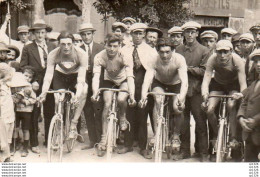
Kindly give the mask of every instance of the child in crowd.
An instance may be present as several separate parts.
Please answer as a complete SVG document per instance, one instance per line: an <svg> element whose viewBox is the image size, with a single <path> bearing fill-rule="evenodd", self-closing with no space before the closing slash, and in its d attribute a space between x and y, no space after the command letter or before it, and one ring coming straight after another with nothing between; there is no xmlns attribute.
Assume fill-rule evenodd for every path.
<svg viewBox="0 0 260 177"><path fill-rule="evenodd" d="M2 161L9 162L11 161L10 156L10 146L12 138L13 133L15 116L14 111L14 106L12 97L11 92L10 83L14 73L14 69L9 66L5 63L0 63L0 152L0 160Z"/></svg>
<svg viewBox="0 0 260 177"><path fill-rule="evenodd" d="M14 141L18 144L17 138L20 125L21 122L22 124L23 138L24 138L23 147L21 155L22 157L26 157L28 154L29 135L29 131L31 124L31 119L34 105L36 101L36 95L32 87L32 82L34 81L35 73L34 69L30 66L27 66L22 69L23 76L25 77L21 77L18 82L17 80L16 83L17 85L13 88L12 92L14 93L13 98L14 98L16 115L16 126L14 136Z"/></svg>

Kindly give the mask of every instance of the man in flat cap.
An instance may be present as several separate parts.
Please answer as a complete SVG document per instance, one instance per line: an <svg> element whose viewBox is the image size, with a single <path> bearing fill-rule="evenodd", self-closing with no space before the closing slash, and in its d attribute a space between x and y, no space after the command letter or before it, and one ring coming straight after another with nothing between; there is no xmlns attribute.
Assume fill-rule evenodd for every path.
<svg viewBox="0 0 260 177"><path fill-rule="evenodd" d="M241 35L239 39L241 47L242 55L243 59L246 61L245 68L246 77L248 86L252 84L251 83L255 80L258 79L258 74L257 74L255 69L254 62L250 60L250 55L255 49L255 41L253 35L250 33L245 33Z"/></svg>
<svg viewBox="0 0 260 177"><path fill-rule="evenodd" d="M183 32L182 28L178 26L176 26L172 27L172 28L168 30L168 35L171 39L173 46L174 50L173 48L174 52L178 46L182 44L183 44Z"/></svg>
<svg viewBox="0 0 260 177"><path fill-rule="evenodd" d="M22 25L18 27L17 30L19 41L11 39L11 45L13 45L17 47L19 49L20 53L22 53L23 47L26 45L31 43L31 41L29 39L29 27L26 25ZM2 26L0 30L0 40L6 43L7 44L9 44L9 38L6 34L5 32L6 32L8 21L9 23L11 18L10 14L7 14L5 20L5 21ZM20 55L17 59L18 62L20 62Z"/></svg>
<svg viewBox="0 0 260 177"><path fill-rule="evenodd" d="M75 43L73 44L79 47L80 47L84 44L83 43L81 36L78 34L73 34L74 39L73 43Z"/></svg>
<svg viewBox="0 0 260 177"><path fill-rule="evenodd" d="M256 45L257 50L259 47L260 49L260 23L259 23L255 25L250 28L250 30L252 33L253 34Z"/></svg>
<svg viewBox="0 0 260 177"><path fill-rule="evenodd" d="M135 100L138 102L141 98L141 91L145 73L149 66L149 63L155 58L157 54L156 50L152 48L144 41L145 35L145 31L148 26L143 23L135 23L130 28L133 41L133 45L127 45L122 48L122 53L130 59L128 60L132 60L134 64L134 69L133 67L135 79ZM137 106L129 109L127 116L130 116L127 118L131 125L131 129L129 133L125 132L125 136L128 136L126 144L130 144L128 146L133 146L133 139L138 140L141 155L147 158L151 158L151 156L146 149L147 137L147 126L148 108L142 109Z"/></svg>
<svg viewBox="0 0 260 177"><path fill-rule="evenodd" d="M237 118L242 127L243 131L243 139L245 142L245 162L259 162L260 158L260 108L259 110L260 104L260 49L256 49L250 56L250 60L254 61L254 66L256 67L256 71L258 75L258 79L253 82L247 89L243 91L244 98L242 102L238 111Z"/></svg>
<svg viewBox="0 0 260 177"><path fill-rule="evenodd" d="M241 57L242 57L241 46L239 40L240 35L241 37L241 33L237 33L232 36L232 40L231 40L234 50L234 52L240 56Z"/></svg>
<svg viewBox="0 0 260 177"><path fill-rule="evenodd" d="M52 28L46 24L43 20L36 20L30 29L36 39L31 43L27 45L23 48L20 65L21 67L30 66L34 67L35 71L37 72L37 76L36 81L38 82L40 89L36 93L37 97L40 95L47 64L47 57L49 52L57 47L53 44L46 41L46 34L52 30ZM39 145L38 138L38 118L40 114L40 108L35 105L32 118L32 127L30 131L30 143L32 148L32 152L36 153L40 153L38 146ZM52 117L54 113L54 100L53 95L48 95L44 104L45 126L45 146L47 141L49 126Z"/></svg>
<svg viewBox="0 0 260 177"><path fill-rule="evenodd" d="M130 17L126 17L122 20L122 24L123 22L127 27L126 34L125 32L124 39L124 43L127 45L131 44L130 45L134 44L132 42L132 37L130 33L131 32L130 30L131 24L132 26L135 22L136 24L136 20Z"/></svg>
<svg viewBox="0 0 260 177"><path fill-rule="evenodd" d="M237 31L231 28L225 28L221 30L221 39L225 39L231 41L232 40L232 36L237 33Z"/></svg>
<svg viewBox="0 0 260 177"><path fill-rule="evenodd" d="M220 40L216 45L216 53L210 56L207 63L206 70L204 76L202 85L201 90L204 102L202 105L205 109L209 123L209 124L213 131L213 135L211 140L212 146L214 148L217 140L218 132L218 120L215 111L220 99L215 97L209 98L210 95L230 95L235 97L236 94L243 91L247 87L245 73L245 64L243 60L236 54L233 51L232 53L233 47L232 43L228 40ZM237 134L237 123L236 118L237 108L236 110L237 102L235 99L229 99L227 103L227 111L229 115L230 129L229 146L235 150L239 146ZM213 71L215 71L214 78L212 78ZM213 155L211 155L211 160L215 159Z"/></svg>
<svg viewBox="0 0 260 177"><path fill-rule="evenodd" d="M215 32L211 30L207 30L205 31L200 34L200 38L203 46L207 47L210 51L211 55L215 50L216 45L218 38L218 34Z"/></svg>
<svg viewBox="0 0 260 177"><path fill-rule="evenodd" d="M102 115L102 103L101 99L100 98L100 102L93 104L91 100L91 96L93 95L92 90L92 83L93 71L94 59L95 55L104 49L102 45L97 43L93 41L94 35L96 30L91 23L84 23L80 25L79 32L83 41L83 45L80 47L88 53L88 70L87 77L86 81L88 85L88 93L86 103L84 108L84 112L90 141L87 145L82 148L83 150L93 148L95 144L99 142L101 137L102 129L101 123ZM101 80L100 78L101 85L103 82L103 74L101 74Z"/></svg>
<svg viewBox="0 0 260 177"><path fill-rule="evenodd" d="M208 48L205 47L198 43L197 39L198 35L198 29L201 28L201 25L194 21L190 21L185 23L181 28L184 30L183 34L186 41L186 44L178 46L175 52L179 53L185 57L188 68L188 76L189 86L187 95L186 100L184 114L184 121L182 129L181 144L181 154L178 158L190 158L190 113L192 113L196 124L195 131L199 140L199 150L200 156L202 161L207 161L208 151L207 128L205 113L202 111L200 106L202 102L201 91L200 87L201 87L202 80L205 70L206 63L208 58L209 52Z"/></svg>
<svg viewBox="0 0 260 177"><path fill-rule="evenodd" d="M116 22L112 24L112 32L118 35L119 35L124 38L125 34L127 30L127 25L123 24L125 23L120 22ZM123 40L124 41L120 44L123 46L127 44L127 41Z"/></svg>
<svg viewBox="0 0 260 177"><path fill-rule="evenodd" d="M51 43L55 45L57 47L59 43L58 42L58 38L60 34L60 32L49 32L48 34L47 32L46 40Z"/></svg>
<svg viewBox="0 0 260 177"><path fill-rule="evenodd" d="M155 48L157 44L158 39L162 37L163 36L163 32L159 29L155 27L148 27L146 30L146 34L145 39L147 44L151 46L153 48Z"/></svg>

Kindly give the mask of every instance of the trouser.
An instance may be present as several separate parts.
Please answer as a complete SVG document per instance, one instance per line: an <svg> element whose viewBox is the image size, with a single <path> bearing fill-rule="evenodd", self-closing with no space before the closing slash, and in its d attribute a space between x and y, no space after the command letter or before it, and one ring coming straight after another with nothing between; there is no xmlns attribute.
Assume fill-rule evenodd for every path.
<svg viewBox="0 0 260 177"><path fill-rule="evenodd" d="M202 111L201 107L202 99L201 94L197 93L194 94L194 95L190 97L186 97L185 107L184 114L184 120L182 125L181 134L181 151L184 153L190 154L190 114L192 113L193 116L195 121L195 129L197 130L198 140L198 145L199 153L202 154L208 154L208 138L207 131L206 116L204 112Z"/></svg>
<svg viewBox="0 0 260 177"><path fill-rule="evenodd" d="M252 141L251 135L249 135L246 141L245 152L245 162L256 162L260 161L258 160L258 156L260 152L260 145L255 145Z"/></svg>
<svg viewBox="0 0 260 177"><path fill-rule="evenodd" d="M55 111L55 105L54 107L55 103L54 96L53 94L47 94L46 99L46 104L45 102L43 106L44 112L44 122L45 138L45 142L46 144L48 140L48 136L50 124ZM49 104L51 105L48 105Z"/></svg>
<svg viewBox="0 0 260 177"><path fill-rule="evenodd" d="M148 109L150 121L153 133L154 133L154 126L153 115L154 103L154 99L152 95L148 95L148 100L147 104L149 111Z"/></svg>

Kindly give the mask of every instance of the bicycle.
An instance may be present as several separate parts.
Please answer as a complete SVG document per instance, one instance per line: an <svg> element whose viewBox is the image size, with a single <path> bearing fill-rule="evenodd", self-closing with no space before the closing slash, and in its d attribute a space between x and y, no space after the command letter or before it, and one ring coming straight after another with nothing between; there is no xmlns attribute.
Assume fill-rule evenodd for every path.
<svg viewBox="0 0 260 177"><path fill-rule="evenodd" d="M219 127L218 132L217 141L212 153L216 153L216 162L222 162L226 160L231 158L231 147L227 144L229 144L229 142L230 124L229 123L227 109L227 101L229 98L233 98L232 96L228 95L210 95L209 98L214 97L219 98L221 99L220 103L219 114Z"/></svg>
<svg viewBox="0 0 260 177"><path fill-rule="evenodd" d="M56 90L54 91L47 91L47 93L51 94L55 94L56 98L58 101L58 105L55 106L55 113L51 121L49 129L47 148L48 160L48 162L52 162L56 154L57 156L58 154L58 161L60 162L62 161L63 151L63 143L66 142L66 147L67 145L68 152L71 152L74 146L76 138L79 136L83 137L77 133L77 130L73 131L70 130L70 126L73 116L75 108L74 104L71 99L72 98L74 97L74 93L70 91L66 90ZM66 106L65 119L65 125L64 124L63 116L64 110L63 104L64 102ZM63 126L66 126L65 127L63 130ZM65 138L62 137L64 136Z"/></svg>
<svg viewBox="0 0 260 177"><path fill-rule="evenodd" d="M155 156L155 162L161 162L162 158L162 153L165 152L167 153L168 160L170 158L171 150L171 146L170 139L169 135L171 135L170 116L169 100L169 96L175 96L178 94L174 93L163 93L149 92L148 94L155 96L158 95L160 96L160 103L159 116L157 120L157 125L158 125L155 137L155 143L153 147L152 152L154 152ZM167 96L165 100L164 102L164 96ZM166 107L166 113L163 112ZM165 114L165 118L164 115L164 113Z"/></svg>
<svg viewBox="0 0 260 177"><path fill-rule="evenodd" d="M108 125L106 137L106 157L108 161L111 160L113 149L117 146L116 144L116 140L119 136L119 128L117 114L117 93L120 92L124 92L129 93L128 90L118 89L104 88L100 88L98 91L98 96L101 92L106 91L111 91L113 92L111 108L107 119L108 121ZM129 126L129 132L130 130L130 124L128 121L127 123Z"/></svg>

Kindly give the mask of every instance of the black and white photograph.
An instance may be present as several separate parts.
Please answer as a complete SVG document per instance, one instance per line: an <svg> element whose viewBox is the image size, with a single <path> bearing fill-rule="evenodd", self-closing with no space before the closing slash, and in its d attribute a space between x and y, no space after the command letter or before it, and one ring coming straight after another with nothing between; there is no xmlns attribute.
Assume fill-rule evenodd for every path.
<svg viewBox="0 0 260 177"><path fill-rule="evenodd" d="M226 169L235 170L234 176L258 177L260 172L259 166L260 156L260 0L0 0L0 152L1 176L16 175L20 177L41 175L40 168L46 175L49 168L65 169L61 176L67 176L65 172L76 166L83 171L87 169L96 169L96 176L107 175L108 171L102 169L112 165L114 175L125 176L132 174L140 176L137 164L145 165L145 169L151 169L149 174L156 176L154 167L178 168L181 176L206 175L199 169L215 167L216 172L209 172L206 176L223 175L220 166ZM186 165L198 165L197 170L192 173ZM53 171L49 176L58 176ZM29 175L33 168L35 175ZM234 174L230 170L227 176Z"/></svg>

